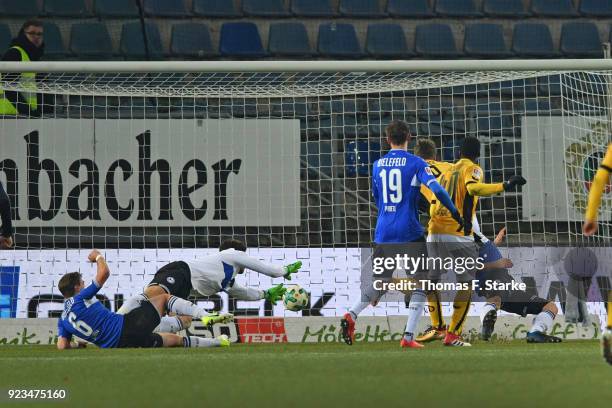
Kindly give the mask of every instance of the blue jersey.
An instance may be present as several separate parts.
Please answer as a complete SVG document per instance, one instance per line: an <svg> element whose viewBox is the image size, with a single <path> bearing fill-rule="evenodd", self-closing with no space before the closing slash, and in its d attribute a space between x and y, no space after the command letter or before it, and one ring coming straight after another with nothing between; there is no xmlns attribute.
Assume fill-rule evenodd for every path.
<svg viewBox="0 0 612 408"><path fill-rule="evenodd" d="M502 254L501 253L493 241L487 241L480 247L479 252L479 257L483 259L483 263L487 263L494 262L502 258ZM486 280L496 280L498 270L485 269L483 270L478 270L476 273L476 277L479 281L479 285L481 288L485 287Z"/></svg>
<svg viewBox="0 0 612 408"><path fill-rule="evenodd" d="M65 300L64 305L64 310L58 323L58 335L69 340L75 335L80 338L93 343L103 348L117 347L121 336L124 316L112 312L105 307L94 297L100 288L94 280L92 284L82 290L75 296Z"/></svg>
<svg viewBox="0 0 612 408"><path fill-rule="evenodd" d="M386 155L374 163L372 175L372 186L373 194L378 210L378 216L374 242L379 243L400 243L414 241L424 235L424 229L418 220L418 202L421 184L428 186L432 183L437 183L429 165L419 157L399 149L393 149Z"/></svg>
<svg viewBox="0 0 612 408"><path fill-rule="evenodd" d="M479 257L483 258L484 263L494 262L502 258L502 255L497 247L493 241L488 241L482 245L479 250Z"/></svg>

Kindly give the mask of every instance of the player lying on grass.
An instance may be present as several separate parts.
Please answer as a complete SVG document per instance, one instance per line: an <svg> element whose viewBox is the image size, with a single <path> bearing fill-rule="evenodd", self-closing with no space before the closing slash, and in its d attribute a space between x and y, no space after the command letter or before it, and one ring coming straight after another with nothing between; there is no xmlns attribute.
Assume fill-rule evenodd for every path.
<svg viewBox="0 0 612 408"><path fill-rule="evenodd" d="M478 249L473 237L472 224L479 197L492 195L512 189L516 186L523 185L527 182L523 177L516 175L502 183L482 183L483 171L477 163L480 153L480 143L477 138L467 136L462 142L460 159L440 175L440 183L450 194L456 207L460 209L462 219L459 225L453 215L439 202L432 203L430 213L431 217L428 224L427 249L429 257L441 259L453 258L459 260L471 259L476 260L478 256ZM472 346L463 340L460 335L470 307L471 290L458 290L454 303L461 306L454 308L450 324L444 339L444 346ZM422 345L414 340L414 331L424 303L421 295L415 299L416 290L411 296L408 312L407 329L401 343L401 347L422 347ZM460 274L455 270L457 282L464 283L471 283L475 276L476 268L466 269ZM439 281L444 270L431 270L428 277L432 281Z"/></svg>
<svg viewBox="0 0 612 408"><path fill-rule="evenodd" d="M536 315L531 328L528 333L526 339L530 343L558 343L563 341L559 338L545 334L551 327L558 310L554 302L537 297L521 290L485 290L485 281L494 281L504 284L511 284L514 280L507 270L513 266L510 259L503 258L497 247L505 235L505 227L500 231L493 243L481 234L475 221L473 228L474 235L479 243L479 257L485 259L484 268L476 272L476 276L482 289L477 292L479 296L486 296L486 303L481 313L481 338L488 341L491 337L497 317L497 311L501 310L525 317L528 313ZM446 330L443 317L440 312L441 306L438 296L435 300L430 299L428 293L428 302L432 324L421 337L421 342L445 339Z"/></svg>
<svg viewBox="0 0 612 408"><path fill-rule="evenodd" d="M158 270L153 279L145 289L144 293L128 300L121 307L118 312L124 314L136 307L142 300L156 296L168 294L187 299L193 287L202 295L209 296L224 291L237 300L255 301L265 299L274 304L281 299L286 290L281 284L265 290L246 287L235 282L236 275L244 273L248 269L274 278L283 277L291 281L291 274L298 272L302 264L300 260L285 266L280 266L268 264L246 254L246 246L242 241L235 239L227 239L222 242L217 253L192 260L171 262ZM168 332L175 332L187 327L190 323L189 317L173 316L163 317L160 327L156 330Z"/></svg>
<svg viewBox="0 0 612 408"><path fill-rule="evenodd" d="M190 302L171 295L165 294L140 301L138 305L125 315L111 312L98 301L95 296L110 276L110 270L103 257L98 250L92 250L88 257L88 261L97 263L97 273L92 283L86 287L79 272L66 273L59 281L58 287L65 299L63 312L58 322L58 337L57 348L61 350L73 348L71 341L73 335L104 348L149 347L198 347L229 346L229 339L224 334L215 339L210 339L192 336L184 337L169 333L153 333L153 329L159 325L161 316L170 311L177 314L186 315L213 323L222 320L227 316L208 316L207 312Z"/></svg>
<svg viewBox="0 0 612 408"><path fill-rule="evenodd" d="M507 270L514 265L509 258L503 258L497 246L503 241L506 231L505 226L500 231L492 242L479 232L477 237L480 242L479 256L486 260L485 269L476 273L476 278L480 281L479 286L481 290L477 293L486 298L486 302L481 312L481 338L488 341L492 335L497 317L497 311L501 310L524 317L528 314L536 315L532 325L526 337L527 343L558 343L562 341L560 338L546 334L552 328L553 322L559 310L554 302L539 297L522 290L485 290L485 281L495 281L503 283L512 283L514 280Z"/></svg>
<svg viewBox="0 0 612 408"><path fill-rule="evenodd" d="M600 205L603 192L609 181L612 170L612 144L609 144L605 155L595 175L589 192L587 209L585 213L585 219L583 227L583 233L587 236L592 236L598 231L597 214ZM608 292L607 311L607 327L602 336L602 350L605 360L612 365L612 290Z"/></svg>
<svg viewBox="0 0 612 408"><path fill-rule="evenodd" d="M424 160L408 152L407 147L411 137L408 125L402 121L397 120L390 123L385 130L387 141L391 149L385 156L374 163L372 173L372 192L378 211L378 216L375 231L375 248L372 255L373 263L380 258L394 258L400 250L410 257L428 256L425 243L424 230L418 219L418 203L421 186L426 186L446 210L450 217L455 219L454 227L462 226L460 214L446 190L439 184L430 167ZM352 345L353 341L357 316L369 305L376 305L386 291L376 290L371 286L362 289L361 297L341 319L342 336L346 344ZM390 279L395 267L389 268L385 266L383 272L376 277ZM415 292L411 298L425 300L425 293ZM427 274L423 269L410 272L416 275ZM422 308L422 304L415 304L411 307ZM417 324L414 320L410 320L407 325Z"/></svg>

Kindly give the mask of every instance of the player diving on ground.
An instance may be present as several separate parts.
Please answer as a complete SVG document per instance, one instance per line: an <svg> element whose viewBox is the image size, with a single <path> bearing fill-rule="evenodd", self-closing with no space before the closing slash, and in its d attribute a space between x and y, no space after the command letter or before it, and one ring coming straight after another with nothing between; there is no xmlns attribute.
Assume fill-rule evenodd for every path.
<svg viewBox="0 0 612 408"><path fill-rule="evenodd" d="M274 265L262 262L256 258L246 254L246 246L242 241L235 239L227 239L222 242L217 253L190 260L172 262L159 269L152 280L145 289L144 293L127 300L117 312L123 314L127 313L141 301L156 296L166 294L177 296L181 298L188 298L192 288L204 296L210 296L223 291L235 299L248 301L267 300L274 304L281 299L286 290L282 283L265 290L247 287L235 282L236 275L244 273L246 269L274 278L283 277L288 280L301 268L301 260L285 266ZM191 321L189 316L165 316L156 330L164 332L176 332L188 327ZM230 314L226 314L223 322L228 322L234 317ZM212 314L203 320L205 324L216 315Z"/></svg>
<svg viewBox="0 0 612 408"><path fill-rule="evenodd" d="M67 273L59 280L58 287L64 298L64 309L58 323L58 335L57 348L61 350L76 348L71 341L74 336L92 343L102 348L117 348L140 347L146 348L161 347L202 347L229 346L229 339L225 334L213 339L190 336L181 336L171 333L153 333L154 328L159 325L161 317L168 311L198 319L210 319L207 312L188 301L169 294L164 294L147 299L143 299L128 313L124 315L111 312L98 301L95 296L110 276L110 270L104 258L98 250L92 250L88 257L89 261L97 264L97 272L91 284L86 287L80 273L76 272ZM222 319L222 316L213 316L212 319Z"/></svg>

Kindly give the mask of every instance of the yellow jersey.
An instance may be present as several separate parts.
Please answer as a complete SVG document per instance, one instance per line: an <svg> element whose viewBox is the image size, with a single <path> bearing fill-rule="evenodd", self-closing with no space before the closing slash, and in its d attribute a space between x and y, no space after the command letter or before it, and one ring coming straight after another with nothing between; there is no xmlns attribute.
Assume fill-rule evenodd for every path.
<svg viewBox="0 0 612 408"><path fill-rule="evenodd" d="M605 155L594 178L589 192L587 208L585 215L585 219L589 221L593 221L597 219L597 213L600 205L603 192L609 180L610 173L612 173L612 144L609 144Z"/></svg>
<svg viewBox="0 0 612 408"><path fill-rule="evenodd" d="M440 184L445 188L459 212L464 220L471 222L474 216L478 201L478 196L486 196L501 192L503 191L503 183L487 184L482 183L483 172L479 165L466 158L463 158L451 165L440 175L439 180ZM430 212L431 217L429 222L428 229L428 234L447 234L461 236L466 235L463 230L457 231L458 225L449 212L439 201L432 205ZM471 229L468 235L472 235Z"/></svg>
<svg viewBox="0 0 612 408"><path fill-rule="evenodd" d="M449 169L453 165L452 163L436 161L437 160L425 160L430 167L434 176L439 183L440 179L440 176ZM420 188L421 193L427 200L432 205L435 201L435 196L433 192L429 188L422 184Z"/></svg>

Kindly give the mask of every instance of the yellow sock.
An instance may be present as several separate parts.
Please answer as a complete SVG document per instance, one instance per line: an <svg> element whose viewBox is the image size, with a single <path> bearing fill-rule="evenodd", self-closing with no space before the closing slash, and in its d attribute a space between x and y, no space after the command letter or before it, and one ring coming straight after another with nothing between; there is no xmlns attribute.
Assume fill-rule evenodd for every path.
<svg viewBox="0 0 612 408"><path fill-rule="evenodd" d="M442 314L440 301L439 294L436 290L432 292L428 293L427 297L428 301L429 312L432 326L437 328L444 325L444 320Z"/></svg>
<svg viewBox="0 0 612 408"><path fill-rule="evenodd" d="M448 331L454 334L461 334L461 332L467 316L471 302L471 290L461 290L456 293L453 305L453 312L450 325L449 326Z"/></svg>
<svg viewBox="0 0 612 408"><path fill-rule="evenodd" d="M612 289L609 293L608 291L608 328L612 329Z"/></svg>

